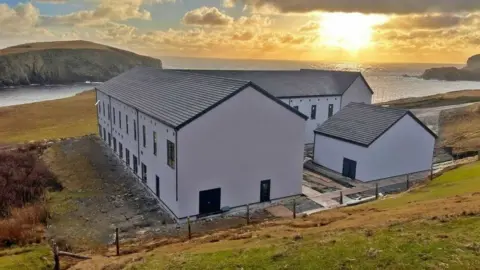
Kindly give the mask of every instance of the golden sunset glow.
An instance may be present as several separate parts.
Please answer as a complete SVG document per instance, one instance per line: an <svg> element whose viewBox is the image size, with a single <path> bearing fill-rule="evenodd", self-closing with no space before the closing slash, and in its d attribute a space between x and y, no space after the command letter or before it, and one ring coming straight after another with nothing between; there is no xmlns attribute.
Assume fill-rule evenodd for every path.
<svg viewBox="0 0 480 270"><path fill-rule="evenodd" d="M388 19L388 17L384 15L366 15L358 13L323 13L320 18L320 26L319 33L321 42L327 46L343 48L344 49L351 52L356 52L372 45L372 35L374 26L385 23Z"/></svg>

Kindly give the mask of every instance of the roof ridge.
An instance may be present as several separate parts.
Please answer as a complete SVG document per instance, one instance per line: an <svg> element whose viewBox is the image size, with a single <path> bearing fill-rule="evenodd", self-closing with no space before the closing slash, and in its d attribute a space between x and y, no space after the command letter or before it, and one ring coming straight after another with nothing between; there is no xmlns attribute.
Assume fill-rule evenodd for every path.
<svg viewBox="0 0 480 270"><path fill-rule="evenodd" d="M176 70L170 69L163 69L166 71L170 71L178 73L184 73L193 75L201 77L209 77L223 79L231 80L232 81L245 82L245 85L253 82L250 80L245 80L232 78L228 77L218 76L208 74L198 73L187 71Z"/></svg>

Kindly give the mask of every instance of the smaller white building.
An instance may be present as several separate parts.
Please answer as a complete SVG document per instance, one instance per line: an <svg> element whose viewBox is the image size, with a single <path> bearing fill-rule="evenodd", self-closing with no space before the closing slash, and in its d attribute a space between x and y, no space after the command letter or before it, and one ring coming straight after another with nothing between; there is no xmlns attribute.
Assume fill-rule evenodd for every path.
<svg viewBox="0 0 480 270"><path fill-rule="evenodd" d="M437 136L408 110L399 109L359 103L350 103L340 111L315 130L314 147L314 159L315 163L342 174L343 176L366 182L431 170L435 141Z"/></svg>

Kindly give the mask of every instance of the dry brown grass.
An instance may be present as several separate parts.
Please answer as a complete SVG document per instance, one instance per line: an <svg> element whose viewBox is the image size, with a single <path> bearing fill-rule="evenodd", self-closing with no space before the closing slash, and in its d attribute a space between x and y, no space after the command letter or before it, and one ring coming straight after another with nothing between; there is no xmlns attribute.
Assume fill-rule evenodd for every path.
<svg viewBox="0 0 480 270"><path fill-rule="evenodd" d="M441 145L449 147L453 147L453 151L456 153L471 151L476 151L480 150L480 104L476 104L461 108L442 112L442 140Z"/></svg>
<svg viewBox="0 0 480 270"><path fill-rule="evenodd" d="M104 45L86 41L80 40L73 40L71 41L65 41L45 42L29 43L10 47L0 50L0 55L13 54L17 53L21 53L33 51L53 49L88 49L107 50L111 50L112 48Z"/></svg>
<svg viewBox="0 0 480 270"><path fill-rule="evenodd" d="M438 94L429 96L422 97L408 98L390 101L380 104L385 104L394 107L409 109L428 108L441 106L445 106L459 104L476 102L480 102L480 90L462 90L460 91L455 91L442 94Z"/></svg>
<svg viewBox="0 0 480 270"><path fill-rule="evenodd" d="M43 205L43 203L36 203L38 204L31 205L21 208L15 208L11 210L11 214L9 218L0 220L0 247L7 247L13 245L24 245L43 242L44 236L44 227L47 217L47 213L46 209Z"/></svg>
<svg viewBox="0 0 480 270"><path fill-rule="evenodd" d="M69 98L0 108L0 144L15 143L22 143L28 141L36 141L44 139L50 139L81 136L97 132L95 98L95 93L92 91L88 91Z"/></svg>

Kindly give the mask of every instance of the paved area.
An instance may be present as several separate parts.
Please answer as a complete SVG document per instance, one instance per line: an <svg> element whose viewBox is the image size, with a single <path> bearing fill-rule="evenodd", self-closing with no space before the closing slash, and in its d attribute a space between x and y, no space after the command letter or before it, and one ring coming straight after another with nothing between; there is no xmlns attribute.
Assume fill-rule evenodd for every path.
<svg viewBox="0 0 480 270"><path fill-rule="evenodd" d="M291 217L293 216L293 212L289 209L283 205L275 205L277 206L272 206L265 209L268 212L273 216L276 217L281 217L286 218Z"/></svg>

